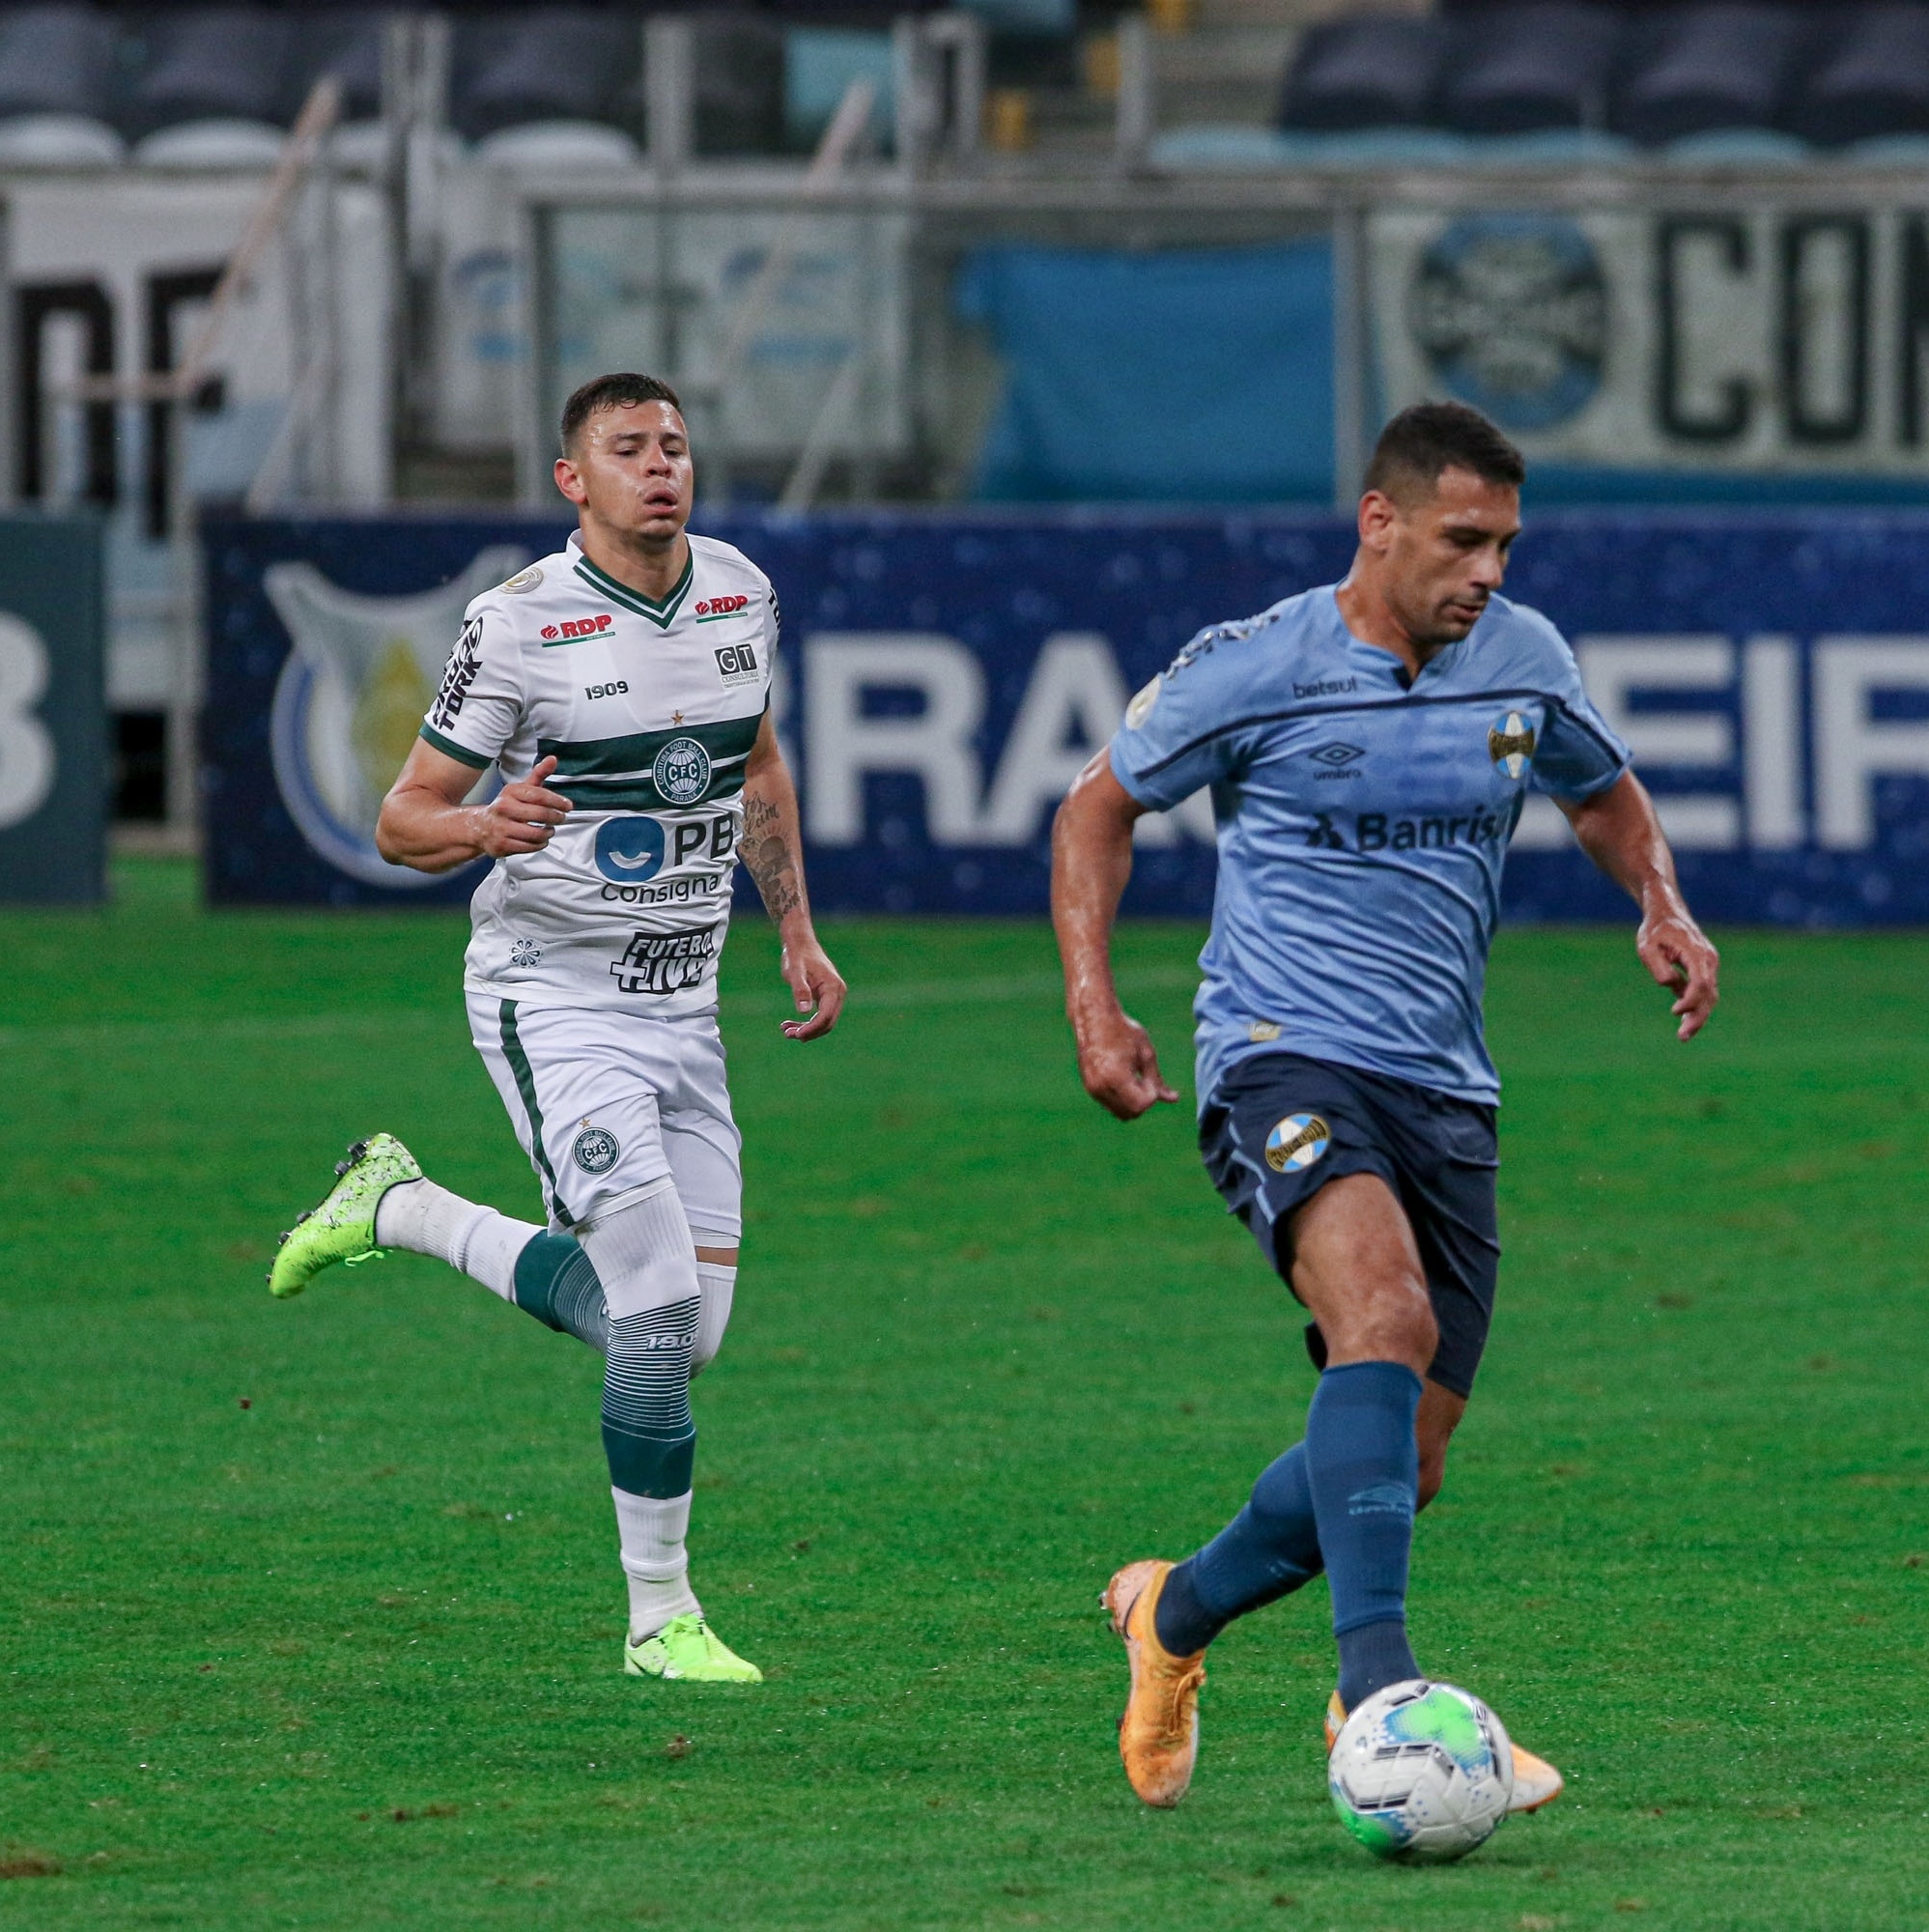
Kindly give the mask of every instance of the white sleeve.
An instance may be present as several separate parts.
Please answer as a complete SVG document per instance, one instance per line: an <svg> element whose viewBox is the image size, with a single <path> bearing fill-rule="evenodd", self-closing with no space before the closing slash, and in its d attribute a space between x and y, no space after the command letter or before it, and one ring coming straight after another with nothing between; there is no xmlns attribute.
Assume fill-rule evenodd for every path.
<svg viewBox="0 0 1929 1932"><path fill-rule="evenodd" d="M498 608L479 599L468 610L419 734L431 747L479 770L493 762L514 734L525 713L521 655L509 619Z"/></svg>

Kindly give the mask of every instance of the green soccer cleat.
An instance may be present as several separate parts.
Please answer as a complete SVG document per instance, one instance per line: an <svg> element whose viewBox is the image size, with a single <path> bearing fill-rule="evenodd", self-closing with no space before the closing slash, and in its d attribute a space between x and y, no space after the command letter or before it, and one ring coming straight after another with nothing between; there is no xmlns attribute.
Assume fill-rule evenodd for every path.
<svg viewBox="0 0 1929 1932"><path fill-rule="evenodd" d="M267 1278L271 1293L280 1299L298 1295L317 1273L337 1263L353 1265L382 1256L375 1239L376 1213L381 1199L392 1186L424 1178L418 1164L399 1140L383 1132L350 1146L345 1159L335 1166L336 1183L319 1205L299 1217L294 1229L282 1236L276 1257Z"/></svg>
<svg viewBox="0 0 1929 1932"><path fill-rule="evenodd" d="M700 1613L685 1613L672 1619L654 1634L638 1642L625 1640L624 1665L626 1673L676 1681L752 1684L764 1681L760 1669L736 1655L719 1639Z"/></svg>

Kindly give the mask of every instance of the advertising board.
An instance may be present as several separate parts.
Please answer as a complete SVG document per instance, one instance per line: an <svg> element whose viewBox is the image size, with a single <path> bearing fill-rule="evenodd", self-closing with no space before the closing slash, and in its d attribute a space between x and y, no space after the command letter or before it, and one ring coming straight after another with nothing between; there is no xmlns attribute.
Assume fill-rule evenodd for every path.
<svg viewBox="0 0 1929 1932"><path fill-rule="evenodd" d="M1107 512L1036 515L839 515L701 520L770 572L785 611L775 715L800 780L812 895L823 910L1036 915L1046 906L1050 816L1074 773L1114 729L1127 697L1198 630L1341 577L1352 549L1350 527L1331 517ZM1833 925L1929 920L1929 518L1906 512L1599 513L1536 517L1518 550L1508 589L1564 628L1598 703L1629 742L1659 801L1698 910L1719 920ZM466 898L475 871L433 881L384 865L369 839L381 792L407 751L468 595L562 540L555 522L334 520L210 524L209 888L216 898L396 903ZM1546 920L1626 918L1626 902L1580 856L1551 803L1536 799L1523 817L1507 875L1510 914ZM1214 866L1210 806L1202 795L1143 826L1128 912L1196 916L1209 907Z"/></svg>

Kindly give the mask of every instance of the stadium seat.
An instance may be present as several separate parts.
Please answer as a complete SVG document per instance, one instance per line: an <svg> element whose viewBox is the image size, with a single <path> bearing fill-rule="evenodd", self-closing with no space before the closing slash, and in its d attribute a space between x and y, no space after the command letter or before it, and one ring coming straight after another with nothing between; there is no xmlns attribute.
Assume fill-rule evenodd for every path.
<svg viewBox="0 0 1929 1932"><path fill-rule="evenodd" d="M144 28L145 56L127 100L128 131L143 136L199 122L217 124L240 145L243 127L270 133L285 128L290 117L287 98L294 40L293 25L286 16L252 8L221 7L156 15Z"/></svg>
<svg viewBox="0 0 1929 1932"><path fill-rule="evenodd" d="M634 128L639 117L642 28L637 15L569 8L536 8L518 14L459 22L456 30L451 119L460 133L472 140L523 124L579 122Z"/></svg>
<svg viewBox="0 0 1929 1932"><path fill-rule="evenodd" d="M1788 9L1740 0L1716 0L1639 22L1634 29L1631 72L1613 113L1616 129L1644 144L1658 144L1718 129L1773 128L1778 120L1801 38L1801 25Z"/></svg>
<svg viewBox="0 0 1929 1932"><path fill-rule="evenodd" d="M1790 128L1809 141L1830 147L1929 130L1929 7L1885 3L1849 16L1834 46L1807 72L1798 90L1788 120Z"/></svg>
<svg viewBox="0 0 1929 1932"><path fill-rule="evenodd" d="M583 168L624 168L640 166L643 156L636 141L618 128L588 121L531 122L497 130L476 142L470 152L473 159L486 164L519 170L551 171Z"/></svg>
<svg viewBox="0 0 1929 1932"><path fill-rule="evenodd" d="M278 162L286 143L286 133L269 124L246 119L201 118L158 130L133 145L131 160L144 167L187 171L268 168Z"/></svg>
<svg viewBox="0 0 1929 1932"><path fill-rule="evenodd" d="M0 166L111 166L123 156L123 143L111 125L114 38L110 23L88 6L26 7L0 14Z"/></svg>
<svg viewBox="0 0 1929 1932"><path fill-rule="evenodd" d="M1678 166L1732 168L1796 167L1808 165L1815 157L1807 145L1792 135L1772 128L1716 128L1665 144L1660 152L1661 159Z"/></svg>
<svg viewBox="0 0 1929 1932"><path fill-rule="evenodd" d="M1309 29L1300 42L1283 88L1278 123L1288 130L1347 130L1423 123L1432 107L1448 43L1447 31L1433 19L1366 15L1327 22Z"/></svg>
<svg viewBox="0 0 1929 1932"><path fill-rule="evenodd" d="M1621 18L1613 10L1582 0L1527 0L1478 14L1459 25L1440 86L1440 115L1447 125L1477 134L1514 134L1559 128L1602 128L1605 125L1612 70L1621 40Z"/></svg>

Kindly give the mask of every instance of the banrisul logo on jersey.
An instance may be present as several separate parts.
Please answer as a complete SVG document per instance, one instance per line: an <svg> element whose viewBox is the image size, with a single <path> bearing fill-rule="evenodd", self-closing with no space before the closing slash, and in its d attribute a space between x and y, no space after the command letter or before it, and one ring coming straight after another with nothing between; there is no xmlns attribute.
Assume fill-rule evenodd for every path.
<svg viewBox="0 0 1929 1932"><path fill-rule="evenodd" d="M466 605L527 559L526 550L508 546L484 549L448 583L412 596L374 597L344 590L307 561L273 563L263 572L263 585L293 644L276 683L270 713L271 757L278 791L303 839L324 859L359 881L399 890L420 890L439 884L438 876L389 865L376 849L373 836L381 802L412 746L424 714L437 698L458 710L473 672L461 633ZM494 773L483 776L472 797L488 797L497 784Z"/></svg>
<svg viewBox="0 0 1929 1932"><path fill-rule="evenodd" d="M656 756L651 769L652 779L660 795L670 805L683 806L695 804L702 798L709 785L711 774L711 760L708 752L693 737L679 737L665 745Z"/></svg>

